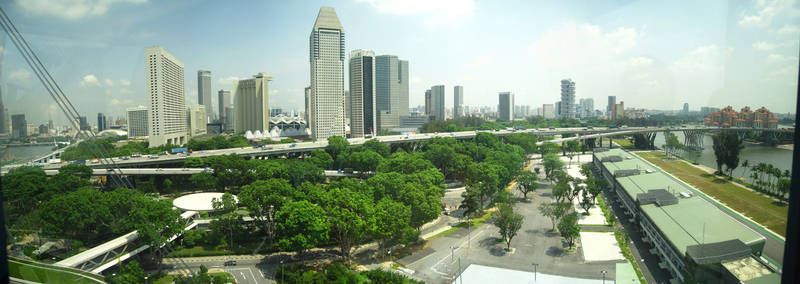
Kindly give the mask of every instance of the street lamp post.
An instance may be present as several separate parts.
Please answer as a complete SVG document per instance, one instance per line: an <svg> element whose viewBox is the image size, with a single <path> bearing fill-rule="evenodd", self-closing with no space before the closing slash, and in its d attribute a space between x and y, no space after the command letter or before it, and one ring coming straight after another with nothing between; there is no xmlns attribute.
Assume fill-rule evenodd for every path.
<svg viewBox="0 0 800 284"><path fill-rule="evenodd" d="M603 276L603 284L605 283L605 277L607 272L606 270L602 270L601 272Z"/></svg>
<svg viewBox="0 0 800 284"><path fill-rule="evenodd" d="M451 250L451 262L455 261L454 260L454 251L457 247L458 249L458 246L450 246Z"/></svg>
<svg viewBox="0 0 800 284"><path fill-rule="evenodd" d="M532 263L532 264L534 267L534 282L537 282L537 268L539 264L535 263Z"/></svg>
<svg viewBox="0 0 800 284"><path fill-rule="evenodd" d="M284 273L285 275L285 269L283 265L284 261L285 260L282 260L280 261L282 281L280 282L285 283L285 278Z"/></svg>

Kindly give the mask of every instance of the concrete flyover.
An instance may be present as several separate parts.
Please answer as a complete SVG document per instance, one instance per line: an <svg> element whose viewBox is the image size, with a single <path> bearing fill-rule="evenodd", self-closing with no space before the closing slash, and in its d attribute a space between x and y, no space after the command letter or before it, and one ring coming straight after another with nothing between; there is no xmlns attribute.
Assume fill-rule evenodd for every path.
<svg viewBox="0 0 800 284"><path fill-rule="evenodd" d="M617 131L606 131L582 135L579 132L577 136L556 139L547 141L536 142L538 146L546 142L560 143L575 140L579 140L594 139L606 137L611 137L623 135L642 134L660 132L684 132L693 134L705 132L730 131L743 132L748 132L752 131L757 132L761 132L784 133L789 134L794 133L794 128L777 128L773 129L755 128L729 128L709 127L696 126L692 127L683 127L679 128L667 127L654 127L656 128L644 127L627 128L613 129Z"/></svg>
<svg viewBox="0 0 800 284"><path fill-rule="evenodd" d="M697 126L679 128L659 127L597 128L590 129L583 127L548 129L502 130L486 130L440 133L429 133L402 135L381 136L373 138L383 143L394 144L421 142L439 137L451 137L457 139L471 139L481 132L491 133L498 136L506 136L524 133L529 133L538 136L550 136L568 134L578 134L573 137L555 139L548 141L558 143L573 140L578 140L644 133L672 131L689 131L693 130L712 131L730 130L741 131L761 131L793 133L794 129L763 129L741 128L716 128ZM249 159L265 159L292 154L302 154L327 147L327 141L313 141L289 144L266 145L262 148L246 147L211 150L195 151L189 155L168 155L132 157L127 160L113 160L107 159L100 163L86 164L94 168L105 168L112 163L121 168L144 167L151 167L159 165L171 165L182 164L187 157L204 157L234 154ZM57 169L69 162L63 162L58 164L39 164L46 169ZM359 145L369 140L364 138L352 138L348 140L351 145Z"/></svg>

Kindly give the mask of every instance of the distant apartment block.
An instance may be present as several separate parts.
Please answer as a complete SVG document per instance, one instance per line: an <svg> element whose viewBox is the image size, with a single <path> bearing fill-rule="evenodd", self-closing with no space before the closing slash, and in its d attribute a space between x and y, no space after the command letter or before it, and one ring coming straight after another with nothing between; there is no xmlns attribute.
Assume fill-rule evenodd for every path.
<svg viewBox="0 0 800 284"><path fill-rule="evenodd" d="M514 117L514 94L510 92L500 92L498 95L499 102L498 105L498 119L506 121L512 121Z"/></svg>
<svg viewBox="0 0 800 284"><path fill-rule="evenodd" d="M742 108L740 112L736 112L730 105L720 110L709 113L705 119L705 124L709 126L722 127L736 127L759 128L778 128L778 122L774 114L763 106L753 112L748 105Z"/></svg>
<svg viewBox="0 0 800 284"><path fill-rule="evenodd" d="M204 105L194 105L189 107L187 111L187 120L189 132L189 136L198 136L203 135L207 133L207 113Z"/></svg>
<svg viewBox="0 0 800 284"><path fill-rule="evenodd" d="M17 114L11 116L12 138L24 138L28 136L27 122L24 114Z"/></svg>
<svg viewBox="0 0 800 284"><path fill-rule="evenodd" d="M566 118L575 118L574 108L575 96L575 83L570 79L561 80L561 102L560 111L561 117Z"/></svg>
<svg viewBox="0 0 800 284"><path fill-rule="evenodd" d="M453 118L456 119L464 116L463 93L463 86L454 86L453 103Z"/></svg>
<svg viewBox="0 0 800 284"><path fill-rule="evenodd" d="M148 113L148 108L144 106L138 106L140 107L128 108L126 110L126 115L128 126L128 137L131 138L147 137L148 135L149 124L148 121L149 118Z"/></svg>

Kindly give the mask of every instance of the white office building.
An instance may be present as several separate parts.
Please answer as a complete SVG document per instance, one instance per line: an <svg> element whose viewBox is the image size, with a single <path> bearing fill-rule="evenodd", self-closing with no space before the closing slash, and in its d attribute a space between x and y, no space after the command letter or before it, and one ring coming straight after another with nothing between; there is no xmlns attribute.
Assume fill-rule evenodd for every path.
<svg viewBox="0 0 800 284"><path fill-rule="evenodd" d="M574 104L575 98L575 83L570 79L561 80L561 97L560 112L560 116L564 118L575 118Z"/></svg>
<svg viewBox="0 0 800 284"><path fill-rule="evenodd" d="M146 87L149 110L149 147L155 147L167 144L180 145L186 143L187 132L185 94L184 89L184 63L167 52L163 47L155 46L146 49Z"/></svg>
<svg viewBox="0 0 800 284"><path fill-rule="evenodd" d="M556 114L554 105L552 104L543 104L541 113L540 115L545 119L552 119L556 118Z"/></svg>
<svg viewBox="0 0 800 284"><path fill-rule="evenodd" d="M128 137L131 138L148 137L148 108L144 106L137 106L139 107L129 108L126 109L128 128Z"/></svg>
<svg viewBox="0 0 800 284"><path fill-rule="evenodd" d="M350 90L349 94L350 98L350 136L356 138L374 134L376 130L375 81L375 56L373 51L360 49L351 51L349 60Z"/></svg>
<svg viewBox="0 0 800 284"><path fill-rule="evenodd" d="M310 100L310 124L313 140L326 140L331 136L338 136L345 137L345 106L344 81L345 45L344 30L333 8L329 7L321 7L310 35L310 75L311 79Z"/></svg>
<svg viewBox="0 0 800 284"><path fill-rule="evenodd" d="M188 122L189 136L197 136L202 135L207 133L207 119L207 113L204 105L194 105L189 107L187 111Z"/></svg>
<svg viewBox="0 0 800 284"><path fill-rule="evenodd" d="M226 108L231 107L231 96L230 91L224 90L218 90L218 106L219 120L224 125L228 125L232 123L228 122L234 118L226 115ZM227 129L229 128L224 128Z"/></svg>
<svg viewBox="0 0 800 284"><path fill-rule="evenodd" d="M454 104L453 111L453 118L456 119L461 117L464 116L463 95L463 86L454 86L454 99L453 106Z"/></svg>
<svg viewBox="0 0 800 284"><path fill-rule="evenodd" d="M234 127L235 133L242 133L248 131L269 131L270 110L268 104L268 82L272 80L271 76L264 71L253 76L253 78L235 81L233 87L234 107L235 111Z"/></svg>

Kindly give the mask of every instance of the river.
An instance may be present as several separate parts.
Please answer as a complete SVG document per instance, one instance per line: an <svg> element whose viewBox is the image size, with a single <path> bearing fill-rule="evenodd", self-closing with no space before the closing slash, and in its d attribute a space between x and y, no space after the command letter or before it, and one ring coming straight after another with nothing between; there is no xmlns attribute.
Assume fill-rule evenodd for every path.
<svg viewBox="0 0 800 284"><path fill-rule="evenodd" d="M7 147L0 150L0 158L4 161L11 159L18 161L23 161L38 157L44 155L53 151L53 145L48 145L44 144L40 145L33 144L24 146Z"/></svg>
<svg viewBox="0 0 800 284"><path fill-rule="evenodd" d="M749 176L752 171L749 169L744 169L741 165L747 159L752 167L760 162L771 164L782 171L791 170L793 151L772 146L768 146L760 144L750 144L746 143L744 148L740 152L740 166L733 171L733 176L738 178L746 174L746 181L752 182ZM681 156L689 160L696 161L700 164L716 169L716 159L713 149L713 143L711 135L704 135L703 140L703 145L704 149L701 151L686 151ZM663 133L660 132L655 139L655 145L660 148L665 143ZM684 139L683 131L674 131L680 142L683 143Z"/></svg>

